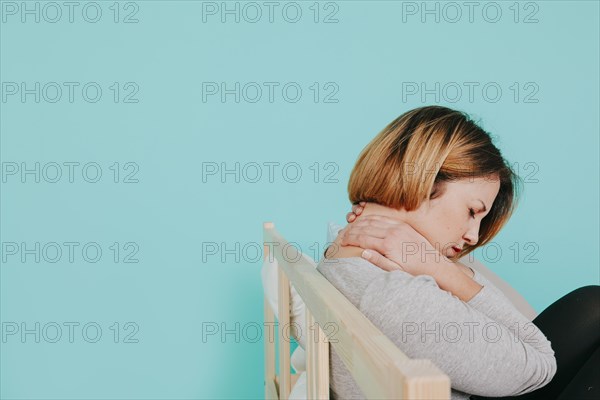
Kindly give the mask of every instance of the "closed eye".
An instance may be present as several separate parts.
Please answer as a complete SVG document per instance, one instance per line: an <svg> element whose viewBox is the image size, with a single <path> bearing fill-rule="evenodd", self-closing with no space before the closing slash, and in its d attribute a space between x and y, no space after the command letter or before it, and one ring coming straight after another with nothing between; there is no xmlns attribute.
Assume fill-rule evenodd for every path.
<svg viewBox="0 0 600 400"><path fill-rule="evenodd" d="M469 213L472 218L475 218L475 212L473 208L470 208L469 211L470 211Z"/></svg>

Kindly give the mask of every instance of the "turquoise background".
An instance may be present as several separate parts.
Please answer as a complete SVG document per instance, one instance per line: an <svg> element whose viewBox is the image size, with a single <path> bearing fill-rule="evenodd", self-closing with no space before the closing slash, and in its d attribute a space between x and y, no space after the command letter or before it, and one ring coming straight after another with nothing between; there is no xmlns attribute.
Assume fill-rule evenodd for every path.
<svg viewBox="0 0 600 400"><path fill-rule="evenodd" d="M225 323L228 330L263 322L259 256L263 221L272 221L288 240L297 242L310 256L322 252L328 220L342 224L350 207L346 191L347 178L360 151L387 123L409 109L427 104L440 104L470 112L497 140L497 144L522 177L528 177L519 210L495 240L503 256L475 251L475 256L524 295L538 312L576 287L599 283L599 3L595 1L548 1L516 3L520 13L515 23L514 2L498 2L503 14L497 23L486 22L477 8L471 23L465 14L458 22L411 16L402 21L402 1L356 1L320 2L318 22L314 23L314 2L297 2L303 13L297 24L284 21L278 6L271 24L265 14L257 23L209 16L202 22L202 1L137 1L135 6L120 2L119 23L113 23L113 1L98 1L104 14L98 23L87 23L76 8L73 21L35 22L4 14L0 32L0 80L4 83L97 82L104 91L99 102L89 103L77 93L72 104L64 97L55 103L9 96L0 103L1 159L3 166L97 162L103 173L98 183L87 183L78 173L71 184L64 175L57 183L10 175L1 184L1 242L34 244L96 241L104 253L97 263L88 262L76 251L73 264L64 256L56 263L4 253L1 269L1 318L5 331L11 323L21 324L80 323L72 343L64 336L55 343L30 336L9 335L1 343L0 397L14 399L174 399L261 398L263 394L263 340L212 336L202 343L203 326ZM271 103L265 95L255 103L210 95L203 101L202 82L234 83L295 82L304 90L298 102L285 101L279 89ZM453 82L497 83L504 91L496 103L485 99L478 90L471 102L465 92L455 103L451 96L403 96L402 82L425 82L429 88ZM232 175L202 177L203 162L248 168L238 184ZM270 183L265 169L259 182L251 183L251 163L280 162ZM82 325L95 322L104 332L96 343L88 343L81 335ZM282 177L281 165L297 162L303 175L293 184L294 173ZM136 102L124 103L127 81L137 84ZM124 15L134 11L138 23L122 23ZM137 165L136 183L122 181ZM116 81L121 89L116 104L110 87ZM116 263L110 246L117 241L121 249ZM524 17L534 11L537 22L523 23ZM337 22L323 23L325 16L333 12ZM134 250L137 263L122 262ZM520 91L516 99L510 88L516 81ZM220 246L216 255L207 251L214 242ZM241 250L227 255L222 249L234 249L238 242ZM114 322L119 323L119 338L114 341ZM114 183L114 162L122 173ZM316 103L313 94L315 81L320 89Z"/></svg>

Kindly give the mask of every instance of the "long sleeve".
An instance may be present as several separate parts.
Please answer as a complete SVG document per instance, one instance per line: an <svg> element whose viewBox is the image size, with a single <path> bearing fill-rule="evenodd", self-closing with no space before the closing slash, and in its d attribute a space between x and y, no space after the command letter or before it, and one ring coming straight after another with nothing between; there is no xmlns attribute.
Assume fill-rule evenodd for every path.
<svg viewBox="0 0 600 400"><path fill-rule="evenodd" d="M487 279L476 270L474 279L486 289L490 292L485 296L476 296L466 303L473 307L486 315L492 319L502 324L513 331L520 339L536 348L541 352L545 352L552 355L554 354L546 338L536 325L532 323L529 319L522 314L506 296Z"/></svg>
<svg viewBox="0 0 600 400"><path fill-rule="evenodd" d="M361 298L359 307L364 314L404 352L411 358L422 358L429 359L450 377L453 390L481 396L504 396L525 394L548 384L556 373L556 361L550 343L541 331L519 312L501 292L479 275L476 280L484 287L467 304L450 293L439 288L433 277L425 275L413 276L402 271L395 271L383 275L370 282Z"/></svg>

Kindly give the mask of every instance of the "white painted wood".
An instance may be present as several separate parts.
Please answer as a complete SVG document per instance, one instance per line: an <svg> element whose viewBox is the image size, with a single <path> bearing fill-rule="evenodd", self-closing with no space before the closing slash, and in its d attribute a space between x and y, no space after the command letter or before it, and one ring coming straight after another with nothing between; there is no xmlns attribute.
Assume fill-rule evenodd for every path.
<svg viewBox="0 0 600 400"><path fill-rule="evenodd" d="M332 345L367 398L388 399L450 399L450 378L430 361L410 359L382 333L341 293L315 269L313 265L303 254L299 261L289 260L282 252L288 243L275 228L273 223L268 222L263 225L264 242L272 244L273 256L277 259L280 270L279 287L279 300L280 330L282 322L289 324L289 285L290 281L305 303L307 314L307 322L317 323L321 330L327 326L335 326L335 335L320 346L311 346L308 352L307 374L312 374L308 386L312 393L317 393L314 398L329 398L320 396L325 386L329 387L329 352L325 350L327 345ZM291 380L289 373L289 342L283 344L280 337L280 356L279 399L288 399Z"/></svg>

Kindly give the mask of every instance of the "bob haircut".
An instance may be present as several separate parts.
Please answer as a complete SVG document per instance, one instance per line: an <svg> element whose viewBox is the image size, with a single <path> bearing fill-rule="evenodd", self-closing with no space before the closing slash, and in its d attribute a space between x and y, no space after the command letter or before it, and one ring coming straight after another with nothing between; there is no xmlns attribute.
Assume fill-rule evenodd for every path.
<svg viewBox="0 0 600 400"><path fill-rule="evenodd" d="M424 200L433 199L443 194L446 182L475 178L500 179L499 192L488 214L481 221L478 244L471 246L465 243L463 250L452 258L457 260L489 242L504 226L516 208L521 180L503 157L499 149L493 144L490 135L475 123L466 113L441 106L424 106L406 112L387 125L361 152L351 173L348 185L349 200L354 204L364 201L375 203L396 209L416 210Z"/></svg>

